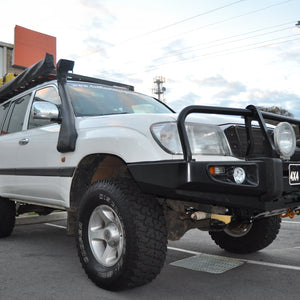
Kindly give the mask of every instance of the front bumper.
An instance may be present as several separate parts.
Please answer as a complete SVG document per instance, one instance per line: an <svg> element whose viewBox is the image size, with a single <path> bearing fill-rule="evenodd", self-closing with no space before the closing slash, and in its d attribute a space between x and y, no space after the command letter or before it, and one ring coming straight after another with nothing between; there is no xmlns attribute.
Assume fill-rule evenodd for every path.
<svg viewBox="0 0 300 300"><path fill-rule="evenodd" d="M269 211L277 209L297 207L300 206L300 185L289 185L288 163L283 163L281 159L277 158L265 158L252 160L235 162L227 162L213 161L205 162L181 160L156 162L134 163L127 165L134 179L139 185L143 192L166 198L188 201L192 201L203 204L222 206L229 208L245 208L263 211ZM233 182L229 182L210 174L209 170L209 166L242 167L247 170L250 180L244 184L237 184Z"/></svg>

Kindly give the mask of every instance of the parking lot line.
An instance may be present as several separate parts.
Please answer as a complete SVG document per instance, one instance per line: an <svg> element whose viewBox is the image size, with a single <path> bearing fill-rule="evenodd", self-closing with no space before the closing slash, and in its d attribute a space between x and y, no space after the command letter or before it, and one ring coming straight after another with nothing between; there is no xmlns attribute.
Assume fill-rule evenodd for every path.
<svg viewBox="0 0 300 300"><path fill-rule="evenodd" d="M260 261L251 260L239 258L231 258L229 259L235 260L239 262L243 262L245 263L259 265L277 268L293 270L300 271L300 267L299 266L295 266L280 264L266 262ZM195 251L168 246L167 249L172 250L189 254L196 255L204 255L213 257L217 258L221 258L225 256L213 255L212 255ZM66 226L63 226L50 223L44 223L45 225L59 228L64 229L66 229ZM291 222L294 223L296 222Z"/></svg>
<svg viewBox="0 0 300 300"><path fill-rule="evenodd" d="M45 225L59 228L65 229L68 227L64 226L58 225L50 223L44 223Z"/></svg>
<svg viewBox="0 0 300 300"><path fill-rule="evenodd" d="M298 221L282 221L282 223L286 223L295 224L300 224L300 222Z"/></svg>

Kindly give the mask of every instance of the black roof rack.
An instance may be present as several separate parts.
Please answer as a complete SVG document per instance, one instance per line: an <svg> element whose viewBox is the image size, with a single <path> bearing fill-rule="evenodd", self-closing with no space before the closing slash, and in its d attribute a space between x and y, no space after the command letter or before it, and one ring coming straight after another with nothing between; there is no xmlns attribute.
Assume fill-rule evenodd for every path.
<svg viewBox="0 0 300 300"><path fill-rule="evenodd" d="M55 67L53 55L47 53L44 59L31 66L26 69L16 77L2 86L0 88L0 103L1 103L10 98L43 82L51 80L56 78L56 75L54 71Z"/></svg>
<svg viewBox="0 0 300 300"><path fill-rule="evenodd" d="M119 87L124 88L129 90L134 91L134 86L129 85L111 81L100 79L92 77L85 76L71 73L68 73L67 75L67 79L76 81L80 81L92 83L96 83L110 86L115 87Z"/></svg>
<svg viewBox="0 0 300 300"><path fill-rule="evenodd" d="M57 79L57 72L55 68L54 58L53 55L47 53L44 59L31 66L26 69L16 77L2 86L0 88L0 103L2 103L8 99L20 93L38 85L44 82ZM67 73L67 79L77 81L87 82L101 84L116 87L124 88L129 90L134 91L134 87L130 85L120 83L86 76L71 73ZM68 60L59 60L62 64Z"/></svg>

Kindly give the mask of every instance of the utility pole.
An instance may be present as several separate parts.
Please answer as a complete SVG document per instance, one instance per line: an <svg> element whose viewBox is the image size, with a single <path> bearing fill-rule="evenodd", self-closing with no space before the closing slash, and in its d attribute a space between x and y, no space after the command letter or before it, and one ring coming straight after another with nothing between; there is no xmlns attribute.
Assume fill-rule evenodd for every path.
<svg viewBox="0 0 300 300"><path fill-rule="evenodd" d="M153 89L153 93L157 95L158 100L165 102L165 99L161 99L161 95L163 95L166 90L166 88L161 84L165 83L165 78L161 76L156 76L153 80L153 81L155 85Z"/></svg>

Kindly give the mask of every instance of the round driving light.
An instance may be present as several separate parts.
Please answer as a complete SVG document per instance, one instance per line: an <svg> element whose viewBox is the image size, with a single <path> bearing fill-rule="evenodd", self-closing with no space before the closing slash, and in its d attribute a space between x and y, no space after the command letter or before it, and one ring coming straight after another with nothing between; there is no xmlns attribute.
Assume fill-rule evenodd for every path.
<svg viewBox="0 0 300 300"><path fill-rule="evenodd" d="M241 184L245 181L246 177L246 174L243 168L239 167L236 167L234 170L233 175L234 179L237 184Z"/></svg>
<svg viewBox="0 0 300 300"><path fill-rule="evenodd" d="M296 140L295 133L292 127L289 123L285 122L282 122L277 125L274 130L274 141L276 149L281 158L289 160L288 159L294 154L296 147Z"/></svg>

